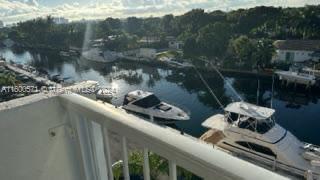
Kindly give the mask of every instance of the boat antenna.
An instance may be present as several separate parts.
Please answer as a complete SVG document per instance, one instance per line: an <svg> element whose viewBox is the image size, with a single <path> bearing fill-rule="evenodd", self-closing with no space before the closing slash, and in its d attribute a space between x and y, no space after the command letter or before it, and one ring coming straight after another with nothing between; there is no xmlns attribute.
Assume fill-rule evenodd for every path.
<svg viewBox="0 0 320 180"><path fill-rule="evenodd" d="M192 68L193 67L197 74L200 78L203 83L209 91L210 93L214 98L222 110L224 110L224 106L223 105L220 101L218 97L216 96L211 88L201 74L193 64Z"/></svg>
<svg viewBox="0 0 320 180"><path fill-rule="evenodd" d="M214 69L224 82L226 82L226 84L237 97L240 101L243 101L242 97L238 94L231 84L221 73L212 63L213 62L209 62L210 66Z"/></svg>
<svg viewBox="0 0 320 180"><path fill-rule="evenodd" d="M274 81L275 77L275 76L273 73L272 80L272 86L271 97L270 104L270 108L273 108L273 102L274 90L274 86L275 80Z"/></svg>
<svg viewBox="0 0 320 180"><path fill-rule="evenodd" d="M257 84L258 83L257 87L257 91L256 104L259 105L259 101L260 91L260 79L258 78Z"/></svg>

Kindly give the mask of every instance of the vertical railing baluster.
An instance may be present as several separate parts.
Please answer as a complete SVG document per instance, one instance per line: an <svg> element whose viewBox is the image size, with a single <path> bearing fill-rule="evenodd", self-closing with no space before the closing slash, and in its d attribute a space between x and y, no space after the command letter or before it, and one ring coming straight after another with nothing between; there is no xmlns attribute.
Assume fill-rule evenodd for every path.
<svg viewBox="0 0 320 180"><path fill-rule="evenodd" d="M95 138L93 132L94 134L93 127L93 123L95 122L90 121L86 122L88 123L88 130L90 142L92 149L91 147L92 151L92 158L95 172L95 176L96 180L97 180L101 179L99 178L100 173L99 168L97 157L97 151L96 147L97 149L95 142Z"/></svg>
<svg viewBox="0 0 320 180"><path fill-rule="evenodd" d="M148 149L146 148L144 148L143 153L144 162L143 166L144 180L150 180L150 171L149 160Z"/></svg>
<svg viewBox="0 0 320 180"><path fill-rule="evenodd" d="M126 136L125 138L123 135L122 140L122 144L123 160L123 172L125 180L130 180L129 169L128 155L127 142Z"/></svg>
<svg viewBox="0 0 320 180"><path fill-rule="evenodd" d="M96 179L95 168L93 160L92 147L90 143L89 132L89 126L86 118L80 118L79 119L76 123L78 136L79 138L79 143L83 160L84 168L86 179Z"/></svg>
<svg viewBox="0 0 320 180"><path fill-rule="evenodd" d="M107 128L104 126L100 126L102 127L104 144L104 151L106 158L106 163L107 167L108 177L109 180L113 180L114 179L113 174L112 164L111 157L111 153L110 153L111 151L109 138L109 134Z"/></svg>
<svg viewBox="0 0 320 180"><path fill-rule="evenodd" d="M177 176L176 163L173 161L169 160L169 179L172 180L177 180Z"/></svg>

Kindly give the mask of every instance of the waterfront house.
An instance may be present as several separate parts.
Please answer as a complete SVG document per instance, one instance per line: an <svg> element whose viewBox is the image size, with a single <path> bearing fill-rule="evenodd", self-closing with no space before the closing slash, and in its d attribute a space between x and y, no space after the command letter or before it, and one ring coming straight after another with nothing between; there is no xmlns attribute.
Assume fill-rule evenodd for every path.
<svg viewBox="0 0 320 180"><path fill-rule="evenodd" d="M182 50L184 43L181 41L176 40L172 40L171 42L170 40L168 45L170 49L178 50Z"/></svg>
<svg viewBox="0 0 320 180"><path fill-rule="evenodd" d="M140 47L139 52L137 56L141 58L154 59L156 56L156 49L150 48L141 48Z"/></svg>
<svg viewBox="0 0 320 180"><path fill-rule="evenodd" d="M160 42L160 37L154 36L145 36L141 38L138 42L143 44L147 44L158 43Z"/></svg>
<svg viewBox="0 0 320 180"><path fill-rule="evenodd" d="M181 41L177 40L177 38L173 36L166 36L165 40L168 42L168 47L173 50L180 50L182 49L184 44L183 41Z"/></svg>
<svg viewBox="0 0 320 180"><path fill-rule="evenodd" d="M303 62L315 59L313 57L314 53L320 50L320 40L278 40L274 42L274 45L276 49L276 53L274 57L273 56L273 61L278 62L282 61L283 62Z"/></svg>

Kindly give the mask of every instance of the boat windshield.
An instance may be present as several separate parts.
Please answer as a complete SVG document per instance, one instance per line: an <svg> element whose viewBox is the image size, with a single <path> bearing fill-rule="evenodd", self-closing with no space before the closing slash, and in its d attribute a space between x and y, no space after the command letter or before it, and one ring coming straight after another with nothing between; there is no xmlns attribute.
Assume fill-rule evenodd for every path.
<svg viewBox="0 0 320 180"><path fill-rule="evenodd" d="M247 129L251 131L256 132L260 134L264 134L270 130L271 128L275 126L275 122L274 121L270 119L262 120L256 120L252 118L248 118L248 119L243 121L239 121L238 127L243 129Z"/></svg>
<svg viewBox="0 0 320 180"><path fill-rule="evenodd" d="M134 105L144 108L148 108L153 107L161 103L161 101L154 95L150 95L146 97L133 103Z"/></svg>

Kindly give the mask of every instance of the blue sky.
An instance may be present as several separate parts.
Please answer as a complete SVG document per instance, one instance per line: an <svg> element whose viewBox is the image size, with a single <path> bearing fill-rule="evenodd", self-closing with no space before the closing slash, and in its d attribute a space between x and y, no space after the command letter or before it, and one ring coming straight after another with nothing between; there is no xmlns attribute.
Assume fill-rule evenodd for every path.
<svg viewBox="0 0 320 180"><path fill-rule="evenodd" d="M110 16L115 17L122 18L130 16L137 16L141 17L152 16L159 16L171 13L176 15L181 14L193 8L202 8L208 11L220 9L221 10L229 10L241 8L247 8L261 5L272 6L294 7L315 4L320 4L320 0L0 0L0 19L6 23L11 23L48 15L60 17L65 17L71 20L88 19L103 19Z"/></svg>

